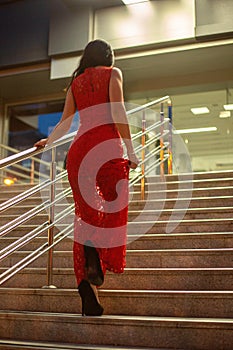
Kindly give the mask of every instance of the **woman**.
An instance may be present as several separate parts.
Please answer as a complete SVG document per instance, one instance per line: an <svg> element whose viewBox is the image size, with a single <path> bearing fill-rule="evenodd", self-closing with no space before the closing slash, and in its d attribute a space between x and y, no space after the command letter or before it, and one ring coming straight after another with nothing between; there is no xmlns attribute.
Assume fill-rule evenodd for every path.
<svg viewBox="0 0 233 350"><path fill-rule="evenodd" d="M139 162L134 151L124 105L121 70L113 66L114 61L113 52L110 45L102 40L93 40L85 48L78 67L73 74L67 93L63 113L61 119L48 139L42 139L34 145L40 147L52 142L64 135L69 129L73 115L78 109L80 118L80 126L76 136L68 152L67 163L68 178L72 189L75 205L74 242L73 248L74 268L79 291L82 301L82 315L102 315L103 309L99 302L96 286L101 286L104 281L104 276L107 270L117 273L123 273L125 265L126 245L126 232L128 208L128 178L129 168L135 169ZM128 159L123 159L123 150L121 140L123 140L127 149Z"/></svg>

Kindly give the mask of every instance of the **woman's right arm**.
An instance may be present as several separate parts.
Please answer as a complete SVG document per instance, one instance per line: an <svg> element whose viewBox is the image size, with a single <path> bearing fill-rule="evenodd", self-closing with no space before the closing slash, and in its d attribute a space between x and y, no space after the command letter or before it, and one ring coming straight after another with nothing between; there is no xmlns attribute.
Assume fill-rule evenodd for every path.
<svg viewBox="0 0 233 350"><path fill-rule="evenodd" d="M133 170L138 166L139 160L135 154L133 144L131 139L131 135L129 126L125 109L124 102L123 92L122 73L118 68L114 67L112 70L111 78L110 79L109 92L111 107L112 116L113 120L117 127L121 137L126 145L127 153L130 162L130 166Z"/></svg>
<svg viewBox="0 0 233 350"><path fill-rule="evenodd" d="M65 103L61 119L60 120L51 133L48 138L42 139L38 141L33 145L36 147L43 147L47 144L51 144L52 143L66 134L70 128L72 120L76 111L76 106L72 91L70 86L67 92Z"/></svg>

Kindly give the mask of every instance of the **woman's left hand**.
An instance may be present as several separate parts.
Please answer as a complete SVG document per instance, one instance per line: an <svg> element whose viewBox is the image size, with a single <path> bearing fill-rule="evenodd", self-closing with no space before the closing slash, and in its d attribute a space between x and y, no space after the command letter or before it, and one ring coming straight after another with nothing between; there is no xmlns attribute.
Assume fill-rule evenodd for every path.
<svg viewBox="0 0 233 350"><path fill-rule="evenodd" d="M37 148L44 147L45 147L46 143L47 145L48 139L49 138L44 138L46 139L42 139L38 141L34 144L34 147L39 147Z"/></svg>

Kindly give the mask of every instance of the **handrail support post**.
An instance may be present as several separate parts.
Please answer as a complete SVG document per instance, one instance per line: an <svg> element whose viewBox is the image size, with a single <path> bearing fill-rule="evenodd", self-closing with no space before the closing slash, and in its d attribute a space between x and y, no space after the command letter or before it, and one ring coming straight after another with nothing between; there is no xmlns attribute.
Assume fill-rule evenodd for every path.
<svg viewBox="0 0 233 350"><path fill-rule="evenodd" d="M160 119L161 123L160 134L160 176L164 176L164 141L163 137L164 131L164 108L163 103L161 103L160 108Z"/></svg>
<svg viewBox="0 0 233 350"><path fill-rule="evenodd" d="M55 215L55 206L53 203L55 199L55 181L54 181L56 177L56 147L55 147L51 149L51 156L50 177L51 182L50 191L50 203L52 204L49 209L49 217L48 219L49 225L53 223L54 223ZM55 288L57 287L53 285L53 247L48 250L47 271L47 285L42 288ZM52 225L52 226L48 228L48 247L52 246L52 245L54 241L54 225Z"/></svg>
<svg viewBox="0 0 233 350"><path fill-rule="evenodd" d="M169 155L168 160L168 174L172 174L173 170L173 166L172 151L172 103L170 99L168 102L168 109L169 127L169 138L168 155Z"/></svg>
<svg viewBox="0 0 233 350"><path fill-rule="evenodd" d="M146 137L145 133L146 129L146 123L145 110L143 111L142 126L142 140L141 138L142 150L141 156L142 158L141 171L142 175L141 182L141 200L144 200L145 198L145 151Z"/></svg>
<svg viewBox="0 0 233 350"><path fill-rule="evenodd" d="M31 159L31 166L30 179L30 183L33 184L34 184L35 169L35 163L34 159Z"/></svg>

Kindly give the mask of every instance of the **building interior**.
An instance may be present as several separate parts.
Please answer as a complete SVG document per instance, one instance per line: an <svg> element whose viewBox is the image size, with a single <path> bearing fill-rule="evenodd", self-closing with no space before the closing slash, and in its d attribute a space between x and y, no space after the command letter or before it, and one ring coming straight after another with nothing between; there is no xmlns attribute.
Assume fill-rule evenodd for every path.
<svg viewBox="0 0 233 350"><path fill-rule="evenodd" d="M167 95L171 98L173 109L173 128L179 131L189 153L193 172L227 170L232 169L233 131L232 115L233 93L233 48L232 27L226 15L217 28L219 20L216 9L208 24L202 25L201 10L209 5L209 1L150 1L128 6L124 5L121 0L63 0L52 2L52 16L46 7L37 15L47 19L47 35L50 53L46 58L40 59L38 57L30 58L30 54L22 59L18 53L14 56L14 46L19 51L20 45L12 42L13 30L8 31L3 26L7 20L3 21L2 28L12 47L6 47L5 59L0 66L1 128L2 126L1 143L9 145L10 133L38 129L38 115L62 112L65 96L65 90L70 80L71 71L76 67L82 50L74 48L63 48L63 53L56 42L53 37L62 29L56 27L56 18L60 16L59 5L66 10L68 21L71 12L89 11L92 15L93 27L90 31L94 38L104 33L104 24L109 25L108 14L114 14L113 19L118 27L115 33L108 34L102 38L111 41L115 54L115 65L122 70L124 78L124 92L126 104L141 105ZM28 1L11 1L0 1L2 17L11 11L13 18L22 18L20 6L28 6ZM178 39L169 40L165 37L156 41L156 35L163 37L163 32L176 30L184 25L193 33L186 33ZM158 5L162 15L157 20L162 23L171 23L171 28L158 28L153 23ZM190 109L206 107L206 111L195 114ZM86 38L91 33L84 33L79 47L83 47L82 42L87 42ZM198 28L207 27L207 34L203 33L198 34ZM30 46L26 49L27 40L22 45L22 50L30 51ZM178 10L185 8L184 16L179 17ZM172 18L167 22L163 18L164 13ZM220 13L224 10L224 6L220 6ZM22 28L20 37L26 32ZM144 28L147 20L149 29ZM120 12L127 8L128 13ZM185 13L192 14L190 18ZM223 105L228 105L227 111ZM16 148L22 147L18 143ZM71 27L66 30L71 32ZM55 4L58 9L54 10Z"/></svg>

